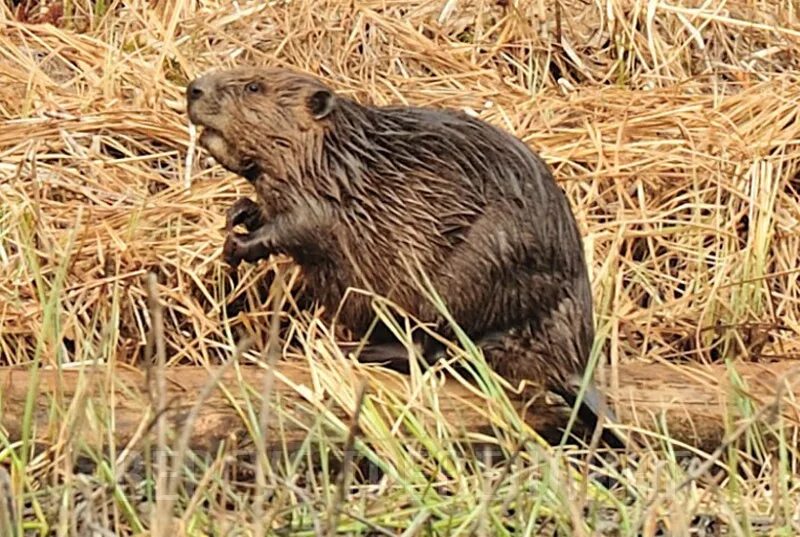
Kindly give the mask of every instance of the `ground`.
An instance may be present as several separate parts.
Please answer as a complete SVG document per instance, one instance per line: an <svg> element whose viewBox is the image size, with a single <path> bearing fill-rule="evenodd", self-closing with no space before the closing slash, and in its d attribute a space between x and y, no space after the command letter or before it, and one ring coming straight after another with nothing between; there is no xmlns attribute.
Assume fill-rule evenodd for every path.
<svg viewBox="0 0 800 537"><path fill-rule="evenodd" d="M516 134L546 158L571 201L584 237L596 305L598 377L613 380L620 365L637 361L761 362L794 360L800 352L798 267L800 203L798 89L800 8L794 0L664 1L364 1L225 2L220 0L155 2L12 1L0 6L0 366L69 365L98 361L120 367L143 367L152 320L148 300L148 274L154 274L163 309L165 366L218 364L231 358L240 335L264 342L275 297L258 296L259 283L285 261L242 268L237 286L254 308L229 320L223 313L232 293L230 276L220 258L225 210L238 196L252 194L249 184L225 172L193 145L183 109L185 82L211 68L252 62L297 68L319 76L338 90L364 102L445 106L466 110ZM31 430L17 443L0 433L0 498L14 497L12 513L30 535L162 535L170 518L185 535L319 534L337 519L341 530L355 534L610 535L688 535L712 535L722 528L730 535L792 535L800 532L794 437L786 429L774 449L756 442L726 451L712 475L676 491L690 473L669 450L647 452L635 472L619 476L629 490L608 495L597 483L586 485L564 463L571 453L526 445L512 464L487 466L480 456L460 455L443 427L427 426L390 434L391 418L365 406L361 416L367 436L355 445L360 455L384 465L385 476L371 485L355 475L353 487L338 488L327 450L312 464L310 453L333 448L321 426L296 458L284 457L262 472L223 449L186 463L170 517L153 498L164 468L117 445L109 453L87 452L77 437ZM295 330L322 330L308 318L296 317ZM389 440L373 446L368 443L384 430ZM310 343L304 357L317 360Z"/></svg>

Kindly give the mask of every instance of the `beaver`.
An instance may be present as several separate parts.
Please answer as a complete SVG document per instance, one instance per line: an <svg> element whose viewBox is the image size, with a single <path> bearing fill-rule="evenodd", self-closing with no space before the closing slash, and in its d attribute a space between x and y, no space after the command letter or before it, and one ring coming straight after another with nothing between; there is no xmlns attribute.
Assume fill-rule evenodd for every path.
<svg viewBox="0 0 800 537"><path fill-rule="evenodd" d="M515 386L524 381L541 393L550 390L574 406L594 338L593 305L588 270L579 229L568 199L545 162L519 138L487 122L458 111L426 107L365 105L338 93L315 77L284 68L242 67L216 71L194 79L186 86L188 119L202 130L199 142L224 168L251 181L259 201L242 198L228 210L224 259L235 268L241 261L252 263L276 253L290 256L302 269L303 288L327 312L336 312L340 323L356 336L371 334L359 359L380 361L409 355L388 330L374 329L375 312L368 294L345 294L351 288L365 289L388 299L417 320L434 326L434 333L449 341L457 335L451 320L481 349L489 366ZM600 414L615 420L596 387L590 383L578 412L583 423L595 425ZM450 313L450 321L412 281L414 267L419 267ZM442 340L420 332L414 339L427 361L434 362L444 354ZM611 446L622 447L622 437L602 433ZM247 233L232 231L242 223Z"/></svg>

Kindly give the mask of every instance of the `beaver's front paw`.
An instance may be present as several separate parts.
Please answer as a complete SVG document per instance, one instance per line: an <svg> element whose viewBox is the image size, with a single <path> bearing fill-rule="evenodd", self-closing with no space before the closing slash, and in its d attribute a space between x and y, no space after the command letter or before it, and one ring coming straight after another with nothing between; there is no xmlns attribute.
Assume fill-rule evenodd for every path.
<svg viewBox="0 0 800 537"><path fill-rule="evenodd" d="M237 200L228 210L226 214L226 229L229 233L238 225L243 225L247 231L251 232L263 226L265 222L264 215L258 203L247 197L242 197Z"/></svg>
<svg viewBox="0 0 800 537"><path fill-rule="evenodd" d="M236 268L243 261L250 263L254 263L262 259L268 258L272 253L267 247L263 241L253 237L251 234L242 234L231 232L226 237L223 248L222 256L224 261L232 267Z"/></svg>
<svg viewBox="0 0 800 537"><path fill-rule="evenodd" d="M234 268L238 267L242 260L244 251L242 243L242 235L229 231L224 242L222 254L223 260L230 266Z"/></svg>

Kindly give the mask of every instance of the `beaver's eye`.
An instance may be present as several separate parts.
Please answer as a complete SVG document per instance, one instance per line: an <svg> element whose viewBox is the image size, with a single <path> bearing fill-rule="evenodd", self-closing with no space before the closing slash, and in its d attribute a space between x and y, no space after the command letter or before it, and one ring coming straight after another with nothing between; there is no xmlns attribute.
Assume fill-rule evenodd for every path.
<svg viewBox="0 0 800 537"><path fill-rule="evenodd" d="M247 92L252 93L258 93L261 89L261 85L257 82L251 82L246 85L246 88Z"/></svg>

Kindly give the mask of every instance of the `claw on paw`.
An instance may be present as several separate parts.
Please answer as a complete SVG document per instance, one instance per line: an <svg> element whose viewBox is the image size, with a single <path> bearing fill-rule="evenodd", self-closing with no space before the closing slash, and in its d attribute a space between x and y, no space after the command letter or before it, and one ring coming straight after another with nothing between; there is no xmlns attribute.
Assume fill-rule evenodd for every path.
<svg viewBox="0 0 800 537"><path fill-rule="evenodd" d="M229 233L224 242L222 255L225 262L232 267L238 267L242 260L242 254L240 244L240 239L237 233Z"/></svg>
<svg viewBox="0 0 800 537"><path fill-rule="evenodd" d="M230 231L238 225L243 225L247 230L252 232L263 224L260 206L250 198L242 197L237 200L228 210L226 216L226 230Z"/></svg>

